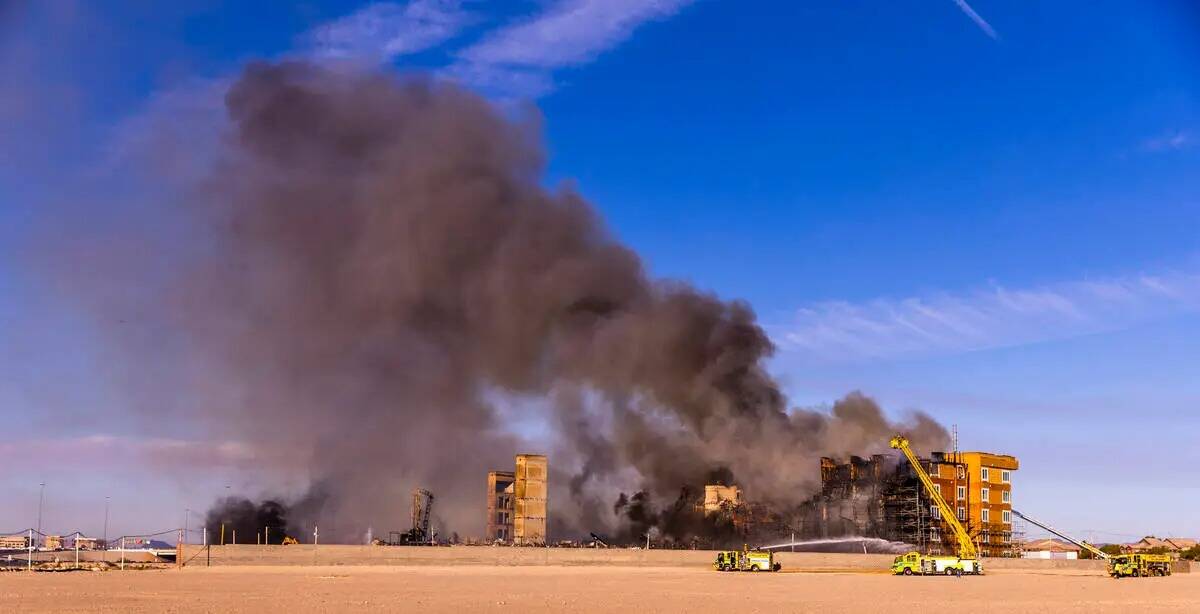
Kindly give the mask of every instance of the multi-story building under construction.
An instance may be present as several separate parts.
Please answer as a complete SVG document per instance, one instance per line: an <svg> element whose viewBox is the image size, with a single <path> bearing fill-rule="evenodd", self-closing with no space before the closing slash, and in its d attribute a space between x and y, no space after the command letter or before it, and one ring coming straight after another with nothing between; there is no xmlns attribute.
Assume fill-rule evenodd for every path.
<svg viewBox="0 0 1200 614"><path fill-rule="evenodd" d="M1020 467L1015 457L984 452L934 453L927 467L934 484L970 533L984 556L1010 556L1017 550L1013 540L1012 489L1012 473ZM953 537L949 531L942 530L940 522L931 529L930 542L943 542L943 551L953 552ZM937 509L930 509L934 518L938 518Z"/></svg>
<svg viewBox="0 0 1200 614"><path fill-rule="evenodd" d="M486 539L490 542L502 542L520 545L541 545L546 542L547 530L548 502L547 490L548 464L546 456L533 454L520 454L515 456L515 472L492 471L488 473Z"/></svg>
<svg viewBox="0 0 1200 614"><path fill-rule="evenodd" d="M874 537L914 544L922 551L935 554L956 552L955 537L942 521L938 510L909 465L892 456L879 454L867 459L852 456L846 464L827 458L821 459L822 493L810 501L800 521L804 534L820 537L831 537L847 535ZM922 462L939 492L954 510L974 539L983 556L1013 556L1017 552L1013 536L1012 499L1012 472L1019 468L1016 457L982 452L934 453Z"/></svg>

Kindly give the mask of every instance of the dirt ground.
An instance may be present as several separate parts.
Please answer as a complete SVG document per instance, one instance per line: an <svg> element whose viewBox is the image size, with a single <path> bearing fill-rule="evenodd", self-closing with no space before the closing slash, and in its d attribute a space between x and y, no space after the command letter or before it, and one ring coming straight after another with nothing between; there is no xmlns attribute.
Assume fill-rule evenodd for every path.
<svg viewBox="0 0 1200 614"><path fill-rule="evenodd" d="M948 606L971 612L1200 612L1200 574L1178 574L1171 577L1115 580L1094 573L1075 570L999 570L982 577L900 577L868 572L718 573L705 568L613 567L515 567L474 565L417 567L352 566L237 566L133 572L0 573L0 610L16 612L368 612L728 612L884 612L927 611Z"/></svg>

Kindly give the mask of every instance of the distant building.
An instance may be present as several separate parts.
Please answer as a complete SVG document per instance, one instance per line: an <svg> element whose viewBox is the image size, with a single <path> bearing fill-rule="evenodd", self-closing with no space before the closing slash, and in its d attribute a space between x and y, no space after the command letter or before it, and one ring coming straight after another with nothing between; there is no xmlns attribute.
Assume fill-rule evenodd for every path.
<svg viewBox="0 0 1200 614"><path fill-rule="evenodd" d="M488 473L487 506L487 519L485 537L488 542L508 542L512 540L513 522L513 496L515 476L514 472L493 471Z"/></svg>
<svg viewBox="0 0 1200 614"><path fill-rule="evenodd" d="M59 550L64 548L64 542L62 536L56 535L49 535L44 537L43 543L43 547L48 550Z"/></svg>
<svg viewBox="0 0 1200 614"><path fill-rule="evenodd" d="M490 542L502 542L520 545L545 545L547 534L548 499L547 493L548 463L546 456L533 454L520 454L515 456L515 472L493 471L488 473L486 540Z"/></svg>
<svg viewBox="0 0 1200 614"><path fill-rule="evenodd" d="M705 493L703 509L705 515L710 515L728 511L732 508L740 507L743 503L741 487L734 485L710 484L705 486Z"/></svg>
<svg viewBox="0 0 1200 614"><path fill-rule="evenodd" d="M1022 558L1045 559L1064 559L1071 560L1078 559L1081 548L1071 543L1055 539L1040 539L1027 542L1022 547Z"/></svg>
<svg viewBox="0 0 1200 614"><path fill-rule="evenodd" d="M7 550L28 549L30 544L28 535L8 535L6 536L0 536L0 549Z"/></svg>
<svg viewBox="0 0 1200 614"><path fill-rule="evenodd" d="M1181 551L1190 549L1196 547L1200 541L1194 538L1166 538L1166 540L1179 550Z"/></svg>
<svg viewBox="0 0 1200 614"><path fill-rule="evenodd" d="M94 550L97 548L99 540L93 537L86 537L78 534L73 540L72 548L77 548L81 550Z"/></svg>
<svg viewBox="0 0 1200 614"><path fill-rule="evenodd" d="M1143 539L1131 544L1127 544L1126 548L1134 552L1142 552L1154 550L1158 550L1169 553L1178 553L1196 546L1198 541L1193 538L1158 538L1154 536L1146 536Z"/></svg>
<svg viewBox="0 0 1200 614"><path fill-rule="evenodd" d="M542 545L546 543L547 527L547 491L548 463L545 455L519 454L516 458L516 467L514 489L513 542L519 545Z"/></svg>

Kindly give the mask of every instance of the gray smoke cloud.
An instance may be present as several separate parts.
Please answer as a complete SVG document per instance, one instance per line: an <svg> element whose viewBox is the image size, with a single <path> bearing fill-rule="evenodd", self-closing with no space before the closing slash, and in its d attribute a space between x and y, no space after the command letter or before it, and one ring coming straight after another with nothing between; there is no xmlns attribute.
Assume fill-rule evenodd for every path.
<svg viewBox="0 0 1200 614"><path fill-rule="evenodd" d="M293 471L315 484L314 498L327 503L297 524L322 523L322 535L356 536L367 526L403 528L408 489L419 484L434 491L442 530L481 535L486 470L510 468L516 452L547 452L552 466L551 516L556 538L616 527L616 494L641 490L662 501L674 500L683 484L699 488L714 470L728 471L753 499L795 504L816 490L819 456L880 452L894 431L907 431L919 448L945 447L946 431L925 415L892 425L870 398L854 392L827 412L791 409L765 366L774 348L748 305L647 275L638 256L614 239L585 200L568 186L549 190L540 184L545 162L536 119L512 120L467 90L423 78L332 72L303 62L248 65L225 96L229 128L209 179L177 202L208 231L204 247L179 258L163 299L187 341L177 344L196 373L187 380L205 408L196 415L213 433L303 457ZM504 421L542 425L523 435Z"/></svg>

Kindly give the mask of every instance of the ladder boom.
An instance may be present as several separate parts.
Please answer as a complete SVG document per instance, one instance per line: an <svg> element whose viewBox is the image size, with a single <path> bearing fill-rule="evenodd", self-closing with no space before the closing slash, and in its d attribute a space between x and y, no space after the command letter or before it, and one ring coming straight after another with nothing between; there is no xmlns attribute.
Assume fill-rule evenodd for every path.
<svg viewBox="0 0 1200 614"><path fill-rule="evenodd" d="M1097 557L1107 560L1111 556L1092 545L1084 541L1077 540L1045 524L1027 516L1018 511L1013 509L1013 513L1019 517L1061 538L1075 545L1087 550Z"/></svg>
<svg viewBox="0 0 1200 614"><path fill-rule="evenodd" d="M890 441L890 446L895 449L899 449L905 456L938 509L944 521L949 524L957 539L959 551L958 555L960 559L973 559L978 557L977 549L970 536L957 517L954 511L937 490L932 480L910 448L908 440L904 436L896 435Z"/></svg>

